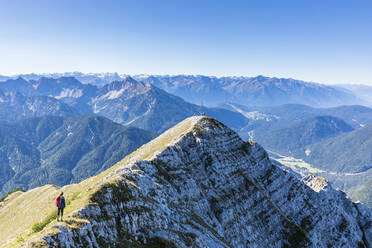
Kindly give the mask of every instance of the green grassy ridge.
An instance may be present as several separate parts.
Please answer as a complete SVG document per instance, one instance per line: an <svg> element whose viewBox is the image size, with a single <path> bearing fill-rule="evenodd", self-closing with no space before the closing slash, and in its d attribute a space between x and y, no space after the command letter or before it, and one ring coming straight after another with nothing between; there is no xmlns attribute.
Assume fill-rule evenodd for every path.
<svg viewBox="0 0 372 248"><path fill-rule="evenodd" d="M7 241L16 241L25 238L30 231L29 230L33 224L40 221L53 211L55 210L55 198L58 193L59 189L52 185L44 185L29 191L12 193L7 198L0 206L0 246L2 247Z"/></svg>
<svg viewBox="0 0 372 248"><path fill-rule="evenodd" d="M43 220L32 225L32 232L35 233L42 231L44 228L45 227L54 220L56 219L57 215L57 211L53 211L53 212L46 216ZM66 208L68 208L71 204L71 202L75 200L79 193L75 193L75 194L68 198L66 202Z"/></svg>
<svg viewBox="0 0 372 248"><path fill-rule="evenodd" d="M6 194L6 195L0 198L0 203L4 201L7 197L13 193L18 192L25 192L25 190L19 189L15 189L7 193Z"/></svg>
<svg viewBox="0 0 372 248"><path fill-rule="evenodd" d="M52 221L56 219L57 214L58 213L54 212L45 217L41 222L38 222L32 225L32 231L35 233L39 232L43 230L45 226L52 222Z"/></svg>

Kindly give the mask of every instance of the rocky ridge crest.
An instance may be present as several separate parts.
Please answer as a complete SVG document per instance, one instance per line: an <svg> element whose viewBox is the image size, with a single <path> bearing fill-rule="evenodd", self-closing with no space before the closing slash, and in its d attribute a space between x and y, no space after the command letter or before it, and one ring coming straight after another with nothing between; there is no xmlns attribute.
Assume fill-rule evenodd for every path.
<svg viewBox="0 0 372 248"><path fill-rule="evenodd" d="M52 223L57 232L45 232L41 241L28 243L29 246L45 245L61 247L152 247L156 245L160 247L349 247L372 247L372 215L370 210L362 205L351 202L343 192L334 190L324 179L313 176L301 177L272 165L264 149L256 143L246 143L233 131L213 118L197 116L189 118L170 129L160 136L142 147L112 168L98 176L82 182L81 185L93 184L100 185L93 193L89 194L89 203L76 209L71 215L83 220L78 227Z"/></svg>

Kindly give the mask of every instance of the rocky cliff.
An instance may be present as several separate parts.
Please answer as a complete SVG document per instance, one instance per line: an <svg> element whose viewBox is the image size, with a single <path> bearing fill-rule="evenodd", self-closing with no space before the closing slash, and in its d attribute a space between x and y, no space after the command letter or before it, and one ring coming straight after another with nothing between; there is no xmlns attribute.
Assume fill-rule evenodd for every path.
<svg viewBox="0 0 372 248"><path fill-rule="evenodd" d="M365 206L351 202L343 192L334 190L324 179L313 176L301 177L272 165L264 149L259 144L243 142L236 133L221 123L208 117L191 117L180 123L149 143L143 146L107 171L80 183L62 188L68 198L66 221L45 223L39 231L20 217L23 228L18 232L5 231L0 238L9 240L7 245L65 247L372 247L372 212ZM16 196L11 195L0 206L0 230L10 230L16 222L3 222L8 219L21 215L10 206L18 199L17 207L22 203L22 199L34 198L33 192L17 192ZM55 209L51 208L39 217L42 224ZM43 192L50 192L51 201L57 190L43 188ZM38 209L26 208L22 215L34 212Z"/></svg>

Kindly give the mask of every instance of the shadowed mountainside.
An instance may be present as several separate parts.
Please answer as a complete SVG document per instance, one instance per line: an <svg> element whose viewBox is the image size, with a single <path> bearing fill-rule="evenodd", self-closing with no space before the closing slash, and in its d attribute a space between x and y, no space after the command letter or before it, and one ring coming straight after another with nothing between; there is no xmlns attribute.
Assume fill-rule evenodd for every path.
<svg viewBox="0 0 372 248"><path fill-rule="evenodd" d="M40 185L53 183L60 186L79 181L96 174L110 167L138 147L156 136L151 132L132 127L124 127L103 117L95 116L81 116L70 118L47 116L46 117L34 118L18 122L11 125L5 124L0 124L0 191L2 195L16 188L29 189Z"/></svg>

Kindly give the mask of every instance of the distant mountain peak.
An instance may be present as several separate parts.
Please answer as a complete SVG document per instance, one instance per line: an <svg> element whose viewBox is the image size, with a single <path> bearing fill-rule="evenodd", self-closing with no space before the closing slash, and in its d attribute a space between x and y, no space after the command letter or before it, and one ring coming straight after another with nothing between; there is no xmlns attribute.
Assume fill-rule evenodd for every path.
<svg viewBox="0 0 372 248"><path fill-rule="evenodd" d="M132 77L128 75L127 75L123 77L122 76L123 81L132 82L137 82L137 80L136 80Z"/></svg>
<svg viewBox="0 0 372 248"><path fill-rule="evenodd" d="M56 79L58 80L56 81L62 81L66 80L76 82L82 83L75 78L77 77L69 76L64 76Z"/></svg>
<svg viewBox="0 0 372 248"><path fill-rule="evenodd" d="M27 81L22 77L20 76L16 78L15 81Z"/></svg>
<svg viewBox="0 0 372 248"><path fill-rule="evenodd" d="M111 99L117 98L121 96L122 95L126 95L141 94L150 89L152 85L137 81L129 76L119 81L114 81L106 85L100 87L102 92L107 92L104 94L110 94L107 96Z"/></svg>
<svg viewBox="0 0 372 248"><path fill-rule="evenodd" d="M267 77L266 77L262 75L258 75L258 76L252 78L258 80L259 81L263 81L271 78Z"/></svg>

